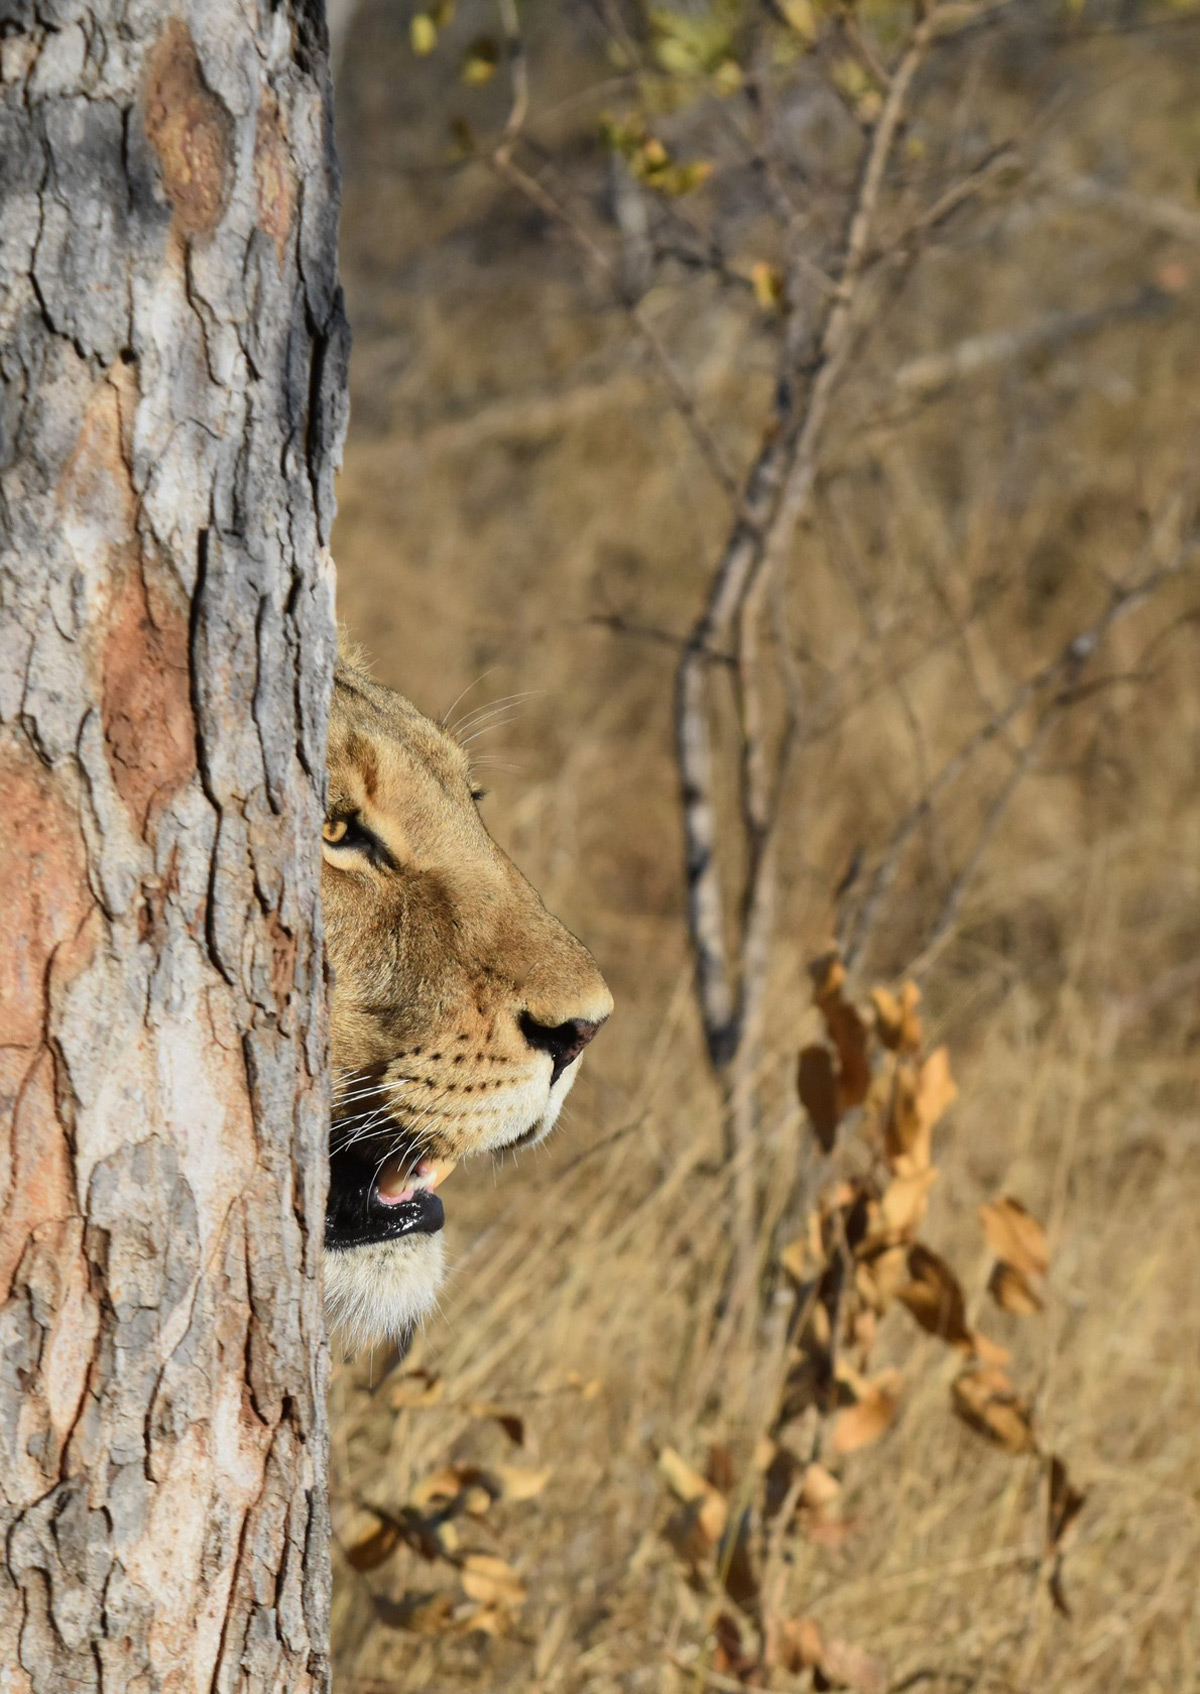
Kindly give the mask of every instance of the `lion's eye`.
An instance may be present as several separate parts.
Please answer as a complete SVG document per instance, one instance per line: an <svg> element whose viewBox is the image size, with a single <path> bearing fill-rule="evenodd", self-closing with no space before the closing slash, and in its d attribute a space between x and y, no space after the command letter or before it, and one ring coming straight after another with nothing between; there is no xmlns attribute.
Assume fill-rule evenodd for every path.
<svg viewBox="0 0 1200 1694"><path fill-rule="evenodd" d="M471 790L471 797L477 805L487 798L488 791L483 787L476 785L472 785Z"/></svg>
<svg viewBox="0 0 1200 1694"><path fill-rule="evenodd" d="M377 866L397 869L396 859L381 839L361 822L354 813L327 819L323 825L322 838L327 845L361 855Z"/></svg>

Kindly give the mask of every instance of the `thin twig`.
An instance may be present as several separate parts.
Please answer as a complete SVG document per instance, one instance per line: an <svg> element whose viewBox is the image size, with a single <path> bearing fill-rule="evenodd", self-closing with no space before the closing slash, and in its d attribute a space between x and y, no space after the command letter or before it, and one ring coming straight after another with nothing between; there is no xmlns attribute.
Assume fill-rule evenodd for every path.
<svg viewBox="0 0 1200 1694"><path fill-rule="evenodd" d="M527 60L524 51L515 0L498 0L506 39L506 51L512 85L512 101L502 136L491 157L495 170L553 223L563 228L587 262L600 273L649 350L675 406L714 477L731 499L736 497L739 482L721 446L703 418L696 401L685 384L658 333L640 303L626 300L617 269L599 243L543 185L517 162L514 155L528 116L530 97Z"/></svg>
<svg viewBox="0 0 1200 1694"><path fill-rule="evenodd" d="M1091 660L1116 622L1141 605L1168 581L1180 575L1195 543L1189 540L1180 549L1174 559L1124 589L1116 588L1103 615L1089 628L1077 634L1057 654L1017 688L1006 704L960 746L935 774L921 798L900 821L881 855L842 951L849 969L861 962L877 922L884 901L897 876L904 852L917 828L937 800L960 777L983 747L999 738L1025 707L1064 675L1075 673Z"/></svg>
<svg viewBox="0 0 1200 1694"><path fill-rule="evenodd" d="M781 410L750 472L738 516L678 670L676 697L677 756L681 777L691 938L697 965L697 988L711 1060L719 1071L731 1061L741 1038L744 980L735 991L726 938L725 903L717 852L716 787L708 702L706 649L726 646L733 621L760 573L772 576L781 566L815 481L818 448L832 395L850 348L858 288L866 264L885 173L913 80L940 26L941 12L936 6L919 20L890 80L883 106L867 147L837 269L837 289L826 305L815 356L807 373L785 362L780 381Z"/></svg>

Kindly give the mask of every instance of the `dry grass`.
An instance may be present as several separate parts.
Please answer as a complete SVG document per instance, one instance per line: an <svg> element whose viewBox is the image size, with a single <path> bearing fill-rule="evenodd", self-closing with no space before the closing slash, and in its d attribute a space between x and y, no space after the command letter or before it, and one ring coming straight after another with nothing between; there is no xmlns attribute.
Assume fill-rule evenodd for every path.
<svg viewBox="0 0 1200 1694"><path fill-rule="evenodd" d="M728 1236L718 1098L702 1059L684 930L670 727L671 644L693 618L724 524L721 499L615 313L577 275L573 260L487 179L405 171L436 130L389 110L388 90L413 69L382 9L368 7L346 71L347 277L359 348L337 544L343 613L389 680L437 713L473 682L472 703L538 690L478 746L493 830L602 961L619 1003L550 1148L514 1167L459 1172L447 1202L457 1270L442 1314L407 1363L439 1372L447 1391L437 1407L397 1411L383 1361L360 1361L335 1381L335 1519L357 1498L398 1510L416 1479L451 1458L552 1468L537 1499L495 1507L471 1529L472 1544L516 1563L530 1591L510 1636L417 1635L388 1623L388 1601L453 1583L453 1573L401 1549L369 1575L338 1565L338 1686L343 1690L701 1690L713 1605L687 1585L661 1531L670 1508L655 1459L665 1445L696 1462L719 1440L744 1475L774 1400L785 1311L771 1302L751 1339L720 1321ZM893 1689L1172 1693L1200 1686L1200 1353L1195 1289L1200 1286L1200 692L1193 576L1122 624L1101 667L1111 684L1066 714L1017 792L944 945L918 961L932 1036L949 1043L961 1094L940 1135L928 1239L956 1263L980 1311L989 1267L975 1215L979 1201L1009 1189L1048 1223L1053 1256L1044 1318L986 1318L1036 1392L1039 1427L1089 1493L1066 1560L1069 1619L1053 1613L1042 1577L1038 1464L990 1451L948 1413L949 1361L895 1310L882 1323L878 1362L903 1367L908 1391L891 1432L841 1467L853 1531L838 1548L794 1543L788 1604L886 1659ZM931 252L844 396L817 505L798 543L789 611L813 708L787 809L781 918L762 1082L761 1183L776 1240L789 1238L827 1174L793 1094L795 1053L812 1029L804 965L829 936L832 893L858 845L876 850L944 757L1104 603L1105 583L1145 568L1153 520L1195 515L1200 414L1199 247L1090 208L1031 199L991 208ZM1053 162L1194 206L1200 73L1181 52L1153 38L1085 46L1035 87L1000 63L973 72L1009 124L1049 111ZM861 429L903 359L1067 305L1125 296L1166 275L1175 309L977 380L874 434ZM684 277L649 300L732 451L747 452L763 392L762 326L705 283ZM906 865L869 960L867 981L903 973L1008 764L990 748ZM469 1408L483 1400L524 1415L526 1451ZM556 59L546 75L561 93L573 70Z"/></svg>

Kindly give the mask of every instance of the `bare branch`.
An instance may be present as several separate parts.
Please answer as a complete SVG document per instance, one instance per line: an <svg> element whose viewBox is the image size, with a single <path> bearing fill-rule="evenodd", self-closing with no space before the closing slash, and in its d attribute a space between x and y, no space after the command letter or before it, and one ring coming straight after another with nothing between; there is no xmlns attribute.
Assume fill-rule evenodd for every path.
<svg viewBox="0 0 1200 1694"><path fill-rule="evenodd" d="M1063 676L1075 676L1094 657L1114 625L1182 573L1197 542L1192 538L1185 542L1173 559L1126 588L1115 588L1104 614L1087 629L1078 633L1050 660L1016 689L1003 708L970 736L936 773L918 803L900 820L878 862L842 950L848 969L859 964L867 949L885 899L895 881L905 851L913 835L936 801L957 781L983 747L998 739L1024 708Z"/></svg>

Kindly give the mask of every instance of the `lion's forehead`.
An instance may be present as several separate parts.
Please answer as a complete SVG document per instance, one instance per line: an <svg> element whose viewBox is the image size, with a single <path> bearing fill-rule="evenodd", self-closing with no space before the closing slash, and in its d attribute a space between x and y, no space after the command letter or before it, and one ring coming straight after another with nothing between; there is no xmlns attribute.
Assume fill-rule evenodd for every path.
<svg viewBox="0 0 1200 1694"><path fill-rule="evenodd" d="M355 672L338 669L331 713L328 756L329 779L336 792L338 785L362 784L369 800L380 805L395 797L398 789L406 801L414 779L429 778L455 801L461 802L468 763L465 752L450 735L403 696Z"/></svg>

